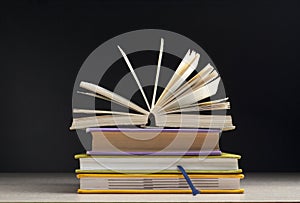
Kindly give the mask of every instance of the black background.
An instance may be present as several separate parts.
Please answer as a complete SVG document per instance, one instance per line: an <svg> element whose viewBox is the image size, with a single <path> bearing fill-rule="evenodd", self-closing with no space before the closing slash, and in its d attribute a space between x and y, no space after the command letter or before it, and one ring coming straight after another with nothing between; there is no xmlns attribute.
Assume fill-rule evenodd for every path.
<svg viewBox="0 0 300 203"><path fill-rule="evenodd" d="M96 1L43 1L34 0L32 1L9 1L0 5L0 40L1 94L1 124L2 128L0 144L1 156L0 172L28 172L33 171L50 172L73 171L78 167L73 155L84 151L76 134L68 129L72 120L71 108L73 84L81 65L89 54L102 43L114 36L137 29L153 28L169 30L186 36L199 44L210 56L216 65L221 75L231 102L234 122L237 127L236 131L223 133L221 144L224 151L242 154L241 167L246 171L300 171L299 150L299 110L300 100L299 96L300 20L300 1L226 1L220 0L150 1Z"/></svg>

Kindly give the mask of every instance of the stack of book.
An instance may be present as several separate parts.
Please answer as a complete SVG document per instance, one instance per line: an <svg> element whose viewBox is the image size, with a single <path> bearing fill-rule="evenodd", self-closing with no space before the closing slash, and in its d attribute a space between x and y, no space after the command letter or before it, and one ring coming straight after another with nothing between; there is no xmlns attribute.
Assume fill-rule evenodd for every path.
<svg viewBox="0 0 300 203"><path fill-rule="evenodd" d="M162 93L156 101L156 93L162 57L164 40L161 40L161 44L151 106L125 52L119 47L122 54L139 87L148 108L148 111L129 100L100 86L86 82L81 82L80 86L90 92L79 92L81 94L111 101L132 110L137 113L130 113L104 110L74 109L73 113L88 114L98 114L94 116L73 118L71 129L84 129L92 135L92 149L84 154L79 154L74 157L80 161L80 169L75 170L80 181L79 193L194 193L240 193L244 191L240 187L240 180L243 176L238 166L239 155L222 153L219 146L219 139L222 131L235 129L230 115L223 115L202 113L229 109L228 97L210 101L201 101L216 94L220 78L215 69L209 64L193 77L191 75L197 66L200 55L193 51L187 53ZM150 115L155 117L151 127L147 126ZM113 126L123 126L118 128Z"/></svg>
<svg viewBox="0 0 300 203"><path fill-rule="evenodd" d="M191 193L190 186L186 181L178 166L182 166L190 178L194 186L203 193L240 193L244 191L240 189L241 170L238 167L238 160L241 156L225 153L221 153L218 142L220 130L198 129L160 129L100 128L89 128L86 130L92 134L92 151L89 151L85 154L79 154L74 157L80 161L80 169L76 170L77 175L80 180L80 186L79 193Z"/></svg>

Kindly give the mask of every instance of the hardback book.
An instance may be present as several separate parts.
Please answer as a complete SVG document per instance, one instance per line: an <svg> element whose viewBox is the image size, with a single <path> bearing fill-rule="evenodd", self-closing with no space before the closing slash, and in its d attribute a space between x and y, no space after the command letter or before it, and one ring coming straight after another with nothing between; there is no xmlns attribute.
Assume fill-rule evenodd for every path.
<svg viewBox="0 0 300 203"><path fill-rule="evenodd" d="M104 156L92 156L85 154L81 154L75 155L75 159L79 159L80 167L81 168L75 172L82 173L113 173L111 172L123 173L181 173L176 166L180 165L185 168L187 173L240 173L241 171L238 166L238 159L240 159L239 155L230 154L226 153L222 153L222 155L218 156L153 156L149 155L143 156L138 155L124 156L112 156L108 155Z"/></svg>
<svg viewBox="0 0 300 203"><path fill-rule="evenodd" d="M74 108L73 113L80 115L85 114L93 116L74 117L70 129L82 129L90 127L111 126L139 126L143 127L147 125L153 116L154 120L151 125L160 127L187 128L215 128L225 130L230 130L235 128L230 115L226 115L218 114L219 110L225 110L231 108L227 98L219 98L215 100L206 101L211 97L216 94L219 86L220 78L218 73L210 63L204 67L196 74L194 74L201 55L189 49L166 86L157 99L157 90L163 53L164 41L162 38L158 59L158 63L156 71L156 76L153 80L153 93L151 102L147 97L141 83L124 51L118 47L142 95L145 102L146 109L124 97L98 85L82 81L79 86L86 91L84 92L80 91L77 93L109 101L118 104L134 112L123 112L100 109L86 109Z"/></svg>
<svg viewBox="0 0 300 203"><path fill-rule="evenodd" d="M139 174L78 174L77 176L80 180L80 189L78 189L78 193L191 193L189 186L182 174L145 174L147 175ZM194 187L200 191L200 193L243 193L244 190L240 188L240 179L245 177L241 174L191 174L189 177L192 182Z"/></svg>
<svg viewBox="0 0 300 203"><path fill-rule="evenodd" d="M92 134L92 150L86 153L90 155L164 155L222 155L219 146L219 137L222 130L212 129L169 129L147 128L143 129L139 128L87 128L86 131Z"/></svg>

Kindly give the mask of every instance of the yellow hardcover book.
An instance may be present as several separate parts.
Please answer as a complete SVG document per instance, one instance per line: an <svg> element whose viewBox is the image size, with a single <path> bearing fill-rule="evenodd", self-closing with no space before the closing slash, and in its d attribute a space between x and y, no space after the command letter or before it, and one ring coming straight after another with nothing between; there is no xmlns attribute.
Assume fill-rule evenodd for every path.
<svg viewBox="0 0 300 203"><path fill-rule="evenodd" d="M81 194L190 194L193 192L190 190L90 190L78 189L77 192ZM200 193L203 194L240 194L244 193L244 189L231 189L229 190L200 190Z"/></svg>
<svg viewBox="0 0 300 203"><path fill-rule="evenodd" d="M88 194L99 193L169 193L192 193L183 175L181 174L147 174L149 175L141 174L77 174L77 176L80 180L80 189L78 189L78 193L84 193ZM243 193L244 189L240 189L240 179L244 178L244 174L191 174L189 176L196 188L202 193Z"/></svg>
<svg viewBox="0 0 300 203"><path fill-rule="evenodd" d="M122 178L145 178L143 179L150 178L183 178L185 177L181 174L77 174L77 178ZM220 178L236 178L243 179L245 175L241 174L192 174L188 176L193 179L194 178L204 178L202 179L209 178L213 179Z"/></svg>
<svg viewBox="0 0 300 203"><path fill-rule="evenodd" d="M145 170L124 170L120 171L108 170L83 170L77 169L76 168L75 173L80 174L103 174L120 173L120 172L124 174L150 174L157 173L157 171ZM236 170L187 170L185 171L189 174L239 174L243 172L242 169L238 169ZM180 170L162 170L158 172L164 174L179 174L181 173Z"/></svg>
<svg viewBox="0 0 300 203"><path fill-rule="evenodd" d="M216 158L229 158L240 159L241 157L240 155L228 153L222 152L222 154L221 155L211 156L180 156L180 157L188 159L193 158L200 158L198 159L205 158L213 159ZM97 158L98 157L113 158L117 157L126 158L130 158L141 157L138 155L128 155L130 156L125 155L121 156L108 155L96 156L98 155L93 156L85 154L77 154L73 157L76 159L85 158L89 158L93 157ZM147 156L143 156L143 158L158 158L158 156L154 156L148 155ZM170 155L171 156L159 156L159 158L165 158L176 157L178 156L174 156Z"/></svg>
<svg viewBox="0 0 300 203"><path fill-rule="evenodd" d="M189 173L242 173L238 166L238 160L242 156L233 154L223 153L219 156L141 156L135 155L131 156L92 156L84 154L80 154L75 156L75 158L79 159L80 164L80 168L75 172L80 173L148 173L180 173L176 165L181 165Z"/></svg>

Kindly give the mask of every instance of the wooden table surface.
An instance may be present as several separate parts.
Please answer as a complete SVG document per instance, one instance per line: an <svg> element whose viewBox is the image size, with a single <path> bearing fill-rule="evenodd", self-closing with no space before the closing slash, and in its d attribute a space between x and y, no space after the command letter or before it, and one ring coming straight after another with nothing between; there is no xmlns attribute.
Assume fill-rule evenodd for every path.
<svg viewBox="0 0 300 203"><path fill-rule="evenodd" d="M0 201L3 202L157 202L155 201L164 202L300 202L300 173L251 173L245 174L245 178L242 182L242 186L245 190L245 194L201 194L193 197L191 194L77 194L76 191L79 186L79 181L75 178L75 174L69 173L0 173Z"/></svg>

